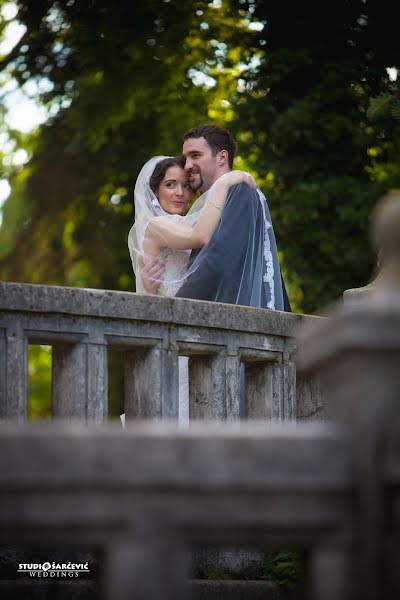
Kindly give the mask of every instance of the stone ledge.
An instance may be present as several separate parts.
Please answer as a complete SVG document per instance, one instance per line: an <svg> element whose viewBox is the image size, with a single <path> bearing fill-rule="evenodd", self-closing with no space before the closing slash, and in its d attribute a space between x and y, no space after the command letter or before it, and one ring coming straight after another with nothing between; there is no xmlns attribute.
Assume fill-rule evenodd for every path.
<svg viewBox="0 0 400 600"><path fill-rule="evenodd" d="M274 583L266 581L216 580L192 580L190 584L194 600L294 600L296 594L284 590ZM98 595L95 583L79 581L73 582L47 582L35 580L22 581L0 581L0 597L10 600L57 600L68 600L72 597L76 600L97 600Z"/></svg>
<svg viewBox="0 0 400 600"><path fill-rule="evenodd" d="M8 493L23 490L35 494L50 490L69 490L65 497L75 489L91 491L101 488L103 493L115 494L115 489L122 489L127 493L136 493L140 490L152 490L167 496L171 490L201 490L239 493L244 490L268 493L306 492L310 495L328 490L349 490L352 484L352 465L349 440L345 433L333 425L315 424L311 427L289 424L285 426L260 423L194 423L188 431L178 429L175 424L150 422L146 423L133 423L122 433L119 426L87 426L77 423L39 424L20 427L5 423L0 424L0 490ZM125 468L131 461L132 469Z"/></svg>
<svg viewBox="0 0 400 600"><path fill-rule="evenodd" d="M158 296L98 289L91 289L6 282L1 282L0 287L0 310L11 312L22 312L34 315L51 314L65 314L77 317L87 317L149 321L156 323L166 323L174 325L184 325L262 333L287 337L292 337L294 328L304 323L319 320L319 317L219 303L179 298L165 298Z"/></svg>

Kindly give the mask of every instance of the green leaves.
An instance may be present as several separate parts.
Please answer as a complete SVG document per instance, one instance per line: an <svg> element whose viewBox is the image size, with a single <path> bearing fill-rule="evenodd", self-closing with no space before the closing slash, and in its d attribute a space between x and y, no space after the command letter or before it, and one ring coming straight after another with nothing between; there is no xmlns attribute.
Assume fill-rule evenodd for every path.
<svg viewBox="0 0 400 600"><path fill-rule="evenodd" d="M266 554L264 558L263 571L266 578L277 583L281 586L292 590L298 582L301 581L303 575L302 560L301 552L294 550L282 550L277 552L270 552Z"/></svg>
<svg viewBox="0 0 400 600"><path fill-rule="evenodd" d="M329 6L329 19L324 4L319 8L298 4L277 3L253 0L196 1L192 3L156 0L138 4L129 0L100 0L67 2L18 0L18 20L26 26L24 41L4 61L6 78L15 78L21 86L27 81L47 82L38 97L53 113L41 130L23 139L12 133L20 145L28 147L33 157L25 168L7 172L14 189L4 208L4 220L0 232L1 269L3 278L47 283L135 289L125 238L133 221L132 188L140 167L152 154L180 154L182 133L193 125L212 121L230 129L239 141L237 165L254 173L268 197L286 279L295 309L313 312L335 299L347 288L366 284L371 276L373 261L367 239L368 216L379 195L400 184L400 104L397 83L388 79L385 67L398 65L398 54L385 15L385 0L379 9L372 3L339 1Z"/></svg>

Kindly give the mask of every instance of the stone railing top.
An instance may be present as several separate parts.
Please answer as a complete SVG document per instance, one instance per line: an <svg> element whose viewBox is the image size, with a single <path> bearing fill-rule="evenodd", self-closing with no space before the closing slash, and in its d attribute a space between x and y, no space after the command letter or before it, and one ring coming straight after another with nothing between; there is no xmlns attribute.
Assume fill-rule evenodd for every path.
<svg viewBox="0 0 400 600"><path fill-rule="evenodd" d="M17 428L9 424L0 424L0 489L11 489L22 480L25 486L40 482L55 486L67 480L82 490L96 483L100 485L124 484L140 488L162 487L167 481L169 486L164 491L201 485L221 490L244 486L254 489L286 490L303 488L310 491L318 487L333 489L348 484L352 478L351 442L347 434L335 425L311 424L278 426L255 423L217 424L209 422L192 424L189 430L181 430L172 424L143 422L129 425L124 432L113 426L85 426L79 423L38 424Z"/></svg>
<svg viewBox="0 0 400 600"><path fill-rule="evenodd" d="M39 285L21 283L3 282L0 286L0 310L33 313L63 314L114 319L128 319L158 322L180 325L201 326L211 328L238 330L292 337L294 329L300 322L318 320L319 317L211 302L178 298L171 298L108 290Z"/></svg>
<svg viewBox="0 0 400 600"><path fill-rule="evenodd" d="M370 296L371 292L375 291L376 287L376 282L372 282L366 286L359 288L353 288L345 290L343 294L343 299L346 304L357 302L361 299L361 300Z"/></svg>

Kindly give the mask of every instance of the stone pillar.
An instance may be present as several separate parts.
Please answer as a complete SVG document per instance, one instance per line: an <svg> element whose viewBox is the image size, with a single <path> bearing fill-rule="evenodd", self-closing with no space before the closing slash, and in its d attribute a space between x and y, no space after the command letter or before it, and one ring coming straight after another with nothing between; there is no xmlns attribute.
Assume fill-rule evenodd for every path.
<svg viewBox="0 0 400 600"><path fill-rule="evenodd" d="M107 348L105 344L96 344L81 342L74 344L57 345L53 346L52 363L52 396L53 414L55 418L72 418L87 421L103 422L107 414L107 383L108 379L107 368Z"/></svg>
<svg viewBox="0 0 400 600"><path fill-rule="evenodd" d="M296 420L297 416L297 411L298 397L296 384L297 380L296 365L292 360L284 360L283 367L283 384L284 388L283 393L283 420Z"/></svg>
<svg viewBox="0 0 400 600"><path fill-rule="evenodd" d="M6 418L24 422L27 418L27 379L28 373L27 366L28 346L27 339L21 326L17 325L8 327L0 331L0 418Z"/></svg>
<svg viewBox="0 0 400 600"><path fill-rule="evenodd" d="M236 421L240 419L240 357L236 351L228 349L226 360L226 386L225 390L226 398L226 416L228 421Z"/></svg>
<svg viewBox="0 0 400 600"><path fill-rule="evenodd" d="M326 410L324 396L320 387L314 379L297 374L296 389L297 398L296 415L295 414L297 420L303 420L308 422L313 421L324 421L326 418Z"/></svg>
<svg viewBox="0 0 400 600"><path fill-rule="evenodd" d="M125 358L125 403L126 419L178 419L178 355L177 351L156 347L150 348L140 348L127 352Z"/></svg>
<svg viewBox="0 0 400 600"><path fill-rule="evenodd" d="M126 531L124 535L116 536L110 542L105 558L105 564L102 573L102 587L104 600L159 600L186 600L191 597L188 585L187 560L187 555L179 545L172 532L158 524L148 524L149 516L143 515L141 525L133 531Z"/></svg>
<svg viewBox="0 0 400 600"><path fill-rule="evenodd" d="M108 413L108 366L107 345L104 343L87 343L88 376L87 416L89 421L100 423L106 420Z"/></svg>
<svg viewBox="0 0 400 600"><path fill-rule="evenodd" d="M324 544L316 546L311 552L309 570L310 589L307 595L311 600L354 600L354 585L355 581L354 572L354 562L352 552L352 545L350 540L330 540L325 540Z"/></svg>
<svg viewBox="0 0 400 600"><path fill-rule="evenodd" d="M222 420L226 420L227 416L227 410L225 398L226 372L225 357L222 353L211 356L191 356L189 362L189 416L191 420L197 419Z"/></svg>
<svg viewBox="0 0 400 600"><path fill-rule="evenodd" d="M245 371L246 391L245 395L246 415L248 419L276 420L282 418L282 399L283 385L281 364L269 363L261 363L255 362L246 364Z"/></svg>

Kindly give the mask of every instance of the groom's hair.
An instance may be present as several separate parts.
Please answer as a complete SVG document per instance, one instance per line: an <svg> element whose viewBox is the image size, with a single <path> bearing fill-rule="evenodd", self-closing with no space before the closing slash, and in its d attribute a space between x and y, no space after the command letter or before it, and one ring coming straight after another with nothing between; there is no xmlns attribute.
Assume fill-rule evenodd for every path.
<svg viewBox="0 0 400 600"><path fill-rule="evenodd" d="M220 151L225 149L228 153L228 159L229 167L232 168L235 154L237 150L237 145L230 132L223 128L213 125L207 125L203 126L197 126L190 129L183 135L183 142L190 138L199 138L204 137L211 149L214 156Z"/></svg>
<svg viewBox="0 0 400 600"><path fill-rule="evenodd" d="M160 185L164 178L168 168L176 166L180 167L184 170L185 161L180 155L175 157L168 157L158 162L150 178L149 183L150 187L156 196L158 192Z"/></svg>

